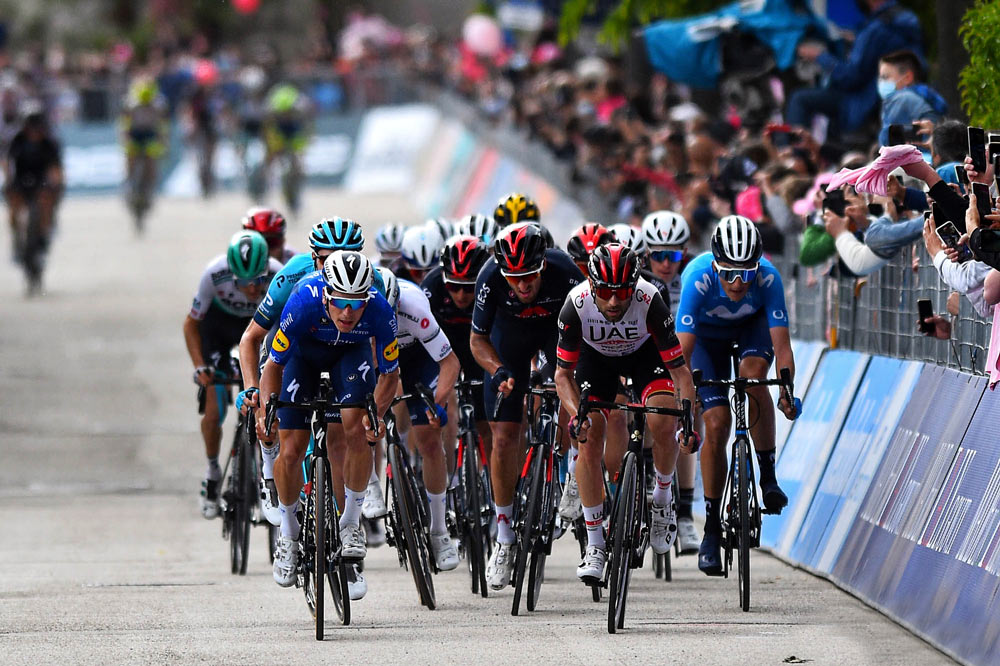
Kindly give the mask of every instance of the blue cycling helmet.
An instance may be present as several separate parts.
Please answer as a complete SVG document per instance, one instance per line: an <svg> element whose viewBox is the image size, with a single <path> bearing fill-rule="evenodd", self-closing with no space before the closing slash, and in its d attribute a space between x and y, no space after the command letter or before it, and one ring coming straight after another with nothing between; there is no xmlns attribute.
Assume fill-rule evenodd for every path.
<svg viewBox="0 0 1000 666"><path fill-rule="evenodd" d="M360 225L355 221L338 217L334 217L322 220L313 226L309 239L309 245L313 251L324 250L346 250L361 251L364 244L364 236Z"/></svg>

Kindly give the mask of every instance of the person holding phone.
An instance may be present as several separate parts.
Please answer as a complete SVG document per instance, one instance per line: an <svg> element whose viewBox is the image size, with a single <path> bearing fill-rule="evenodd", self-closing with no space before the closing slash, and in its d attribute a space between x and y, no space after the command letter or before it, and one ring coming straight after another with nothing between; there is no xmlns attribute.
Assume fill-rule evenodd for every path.
<svg viewBox="0 0 1000 666"><path fill-rule="evenodd" d="M984 284L986 277L992 269L982 261L974 260L961 263L957 262L957 251L946 247L935 230L933 218L929 216L923 226L923 241L942 282L951 289L965 296L979 315L985 317L990 317L990 309L984 300Z"/></svg>
<svg viewBox="0 0 1000 666"><path fill-rule="evenodd" d="M919 139L917 127L914 122L925 118L938 123L947 112L947 104L939 93L924 82L924 68L919 57L911 51L903 50L890 53L882 57L879 62L877 88L881 103L881 122L882 126L879 136L880 145L893 145L890 141L890 127L898 125L903 129L903 143L916 143Z"/></svg>
<svg viewBox="0 0 1000 666"><path fill-rule="evenodd" d="M823 203L823 220L827 231L834 239L836 247L844 266L852 273L858 276L870 274L888 263L888 257L879 256L866 245L863 240L870 223L866 201L851 188L829 191Z"/></svg>

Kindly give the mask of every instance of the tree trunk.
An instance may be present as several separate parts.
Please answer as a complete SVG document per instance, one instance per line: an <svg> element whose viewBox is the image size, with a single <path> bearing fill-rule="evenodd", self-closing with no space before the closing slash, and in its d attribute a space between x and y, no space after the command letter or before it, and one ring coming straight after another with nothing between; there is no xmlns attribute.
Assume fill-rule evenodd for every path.
<svg viewBox="0 0 1000 666"><path fill-rule="evenodd" d="M967 116L961 107L958 85L958 74L968 62L969 57L962 45L958 32L963 15L973 4L974 0L936 0L937 66L932 83L948 103L950 117L965 120Z"/></svg>

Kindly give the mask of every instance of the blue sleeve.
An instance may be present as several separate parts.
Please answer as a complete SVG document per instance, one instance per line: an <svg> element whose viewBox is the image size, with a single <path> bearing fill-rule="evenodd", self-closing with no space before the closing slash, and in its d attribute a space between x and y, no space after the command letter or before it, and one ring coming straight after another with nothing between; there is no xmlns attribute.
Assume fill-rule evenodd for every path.
<svg viewBox="0 0 1000 666"><path fill-rule="evenodd" d="M771 266L765 275L764 290L764 306L766 310L768 322L770 328L782 327L787 328L789 325L782 280L779 272Z"/></svg>
<svg viewBox="0 0 1000 666"><path fill-rule="evenodd" d="M920 190L913 188L906 188L903 201L905 208L912 211L921 212L928 209L926 195Z"/></svg>
<svg viewBox="0 0 1000 666"><path fill-rule="evenodd" d="M689 333L694 334L699 313L704 309L703 305L708 289L704 288L704 271L685 269L682 275L682 286L675 324L677 333ZM692 268L690 263L688 268Z"/></svg>
<svg viewBox="0 0 1000 666"><path fill-rule="evenodd" d="M288 301L281 313L281 323L272 341L269 355L271 360L278 365L285 365L296 346L298 337L302 334L306 317L304 313L302 292L296 292Z"/></svg>
<svg viewBox="0 0 1000 666"><path fill-rule="evenodd" d="M379 374L388 374L399 369L399 350L397 338L397 319L391 308L385 300L380 298L380 303L384 305L384 309L376 319L376 324L374 329L375 349Z"/></svg>
<svg viewBox="0 0 1000 666"><path fill-rule="evenodd" d="M295 266L289 263L277 273L271 282L264 298L259 305L252 319L263 328L270 329L274 324L286 304L293 289L298 282L293 274L298 272Z"/></svg>
<svg viewBox="0 0 1000 666"><path fill-rule="evenodd" d="M843 61L828 53L823 53L816 60L830 74L829 87L850 91L862 89L873 83L878 71L878 60L883 50L876 40L880 29L879 21L872 22L858 34L853 47Z"/></svg>
<svg viewBox="0 0 1000 666"><path fill-rule="evenodd" d="M492 329L496 314L496 295L488 283L490 278L496 271L496 264L486 266L478 275L475 288L476 298L473 313L472 332L482 335L489 335Z"/></svg>

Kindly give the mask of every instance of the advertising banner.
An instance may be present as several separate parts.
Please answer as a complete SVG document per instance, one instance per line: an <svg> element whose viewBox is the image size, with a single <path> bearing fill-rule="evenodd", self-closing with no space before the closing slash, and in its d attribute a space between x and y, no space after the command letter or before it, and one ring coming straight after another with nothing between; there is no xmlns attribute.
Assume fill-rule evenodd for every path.
<svg viewBox="0 0 1000 666"><path fill-rule="evenodd" d="M374 108L366 113L360 127L356 147L344 184L351 192L395 192L404 193L412 191L416 182L419 160L440 119L440 112L434 107L422 103L398 106Z"/></svg>

